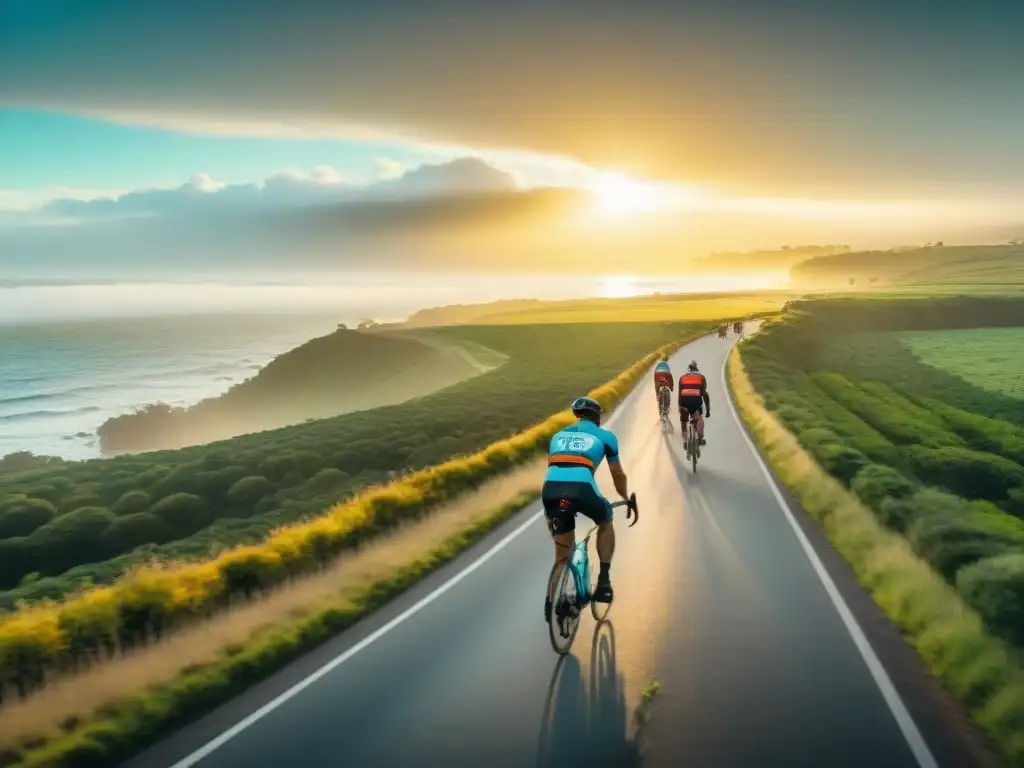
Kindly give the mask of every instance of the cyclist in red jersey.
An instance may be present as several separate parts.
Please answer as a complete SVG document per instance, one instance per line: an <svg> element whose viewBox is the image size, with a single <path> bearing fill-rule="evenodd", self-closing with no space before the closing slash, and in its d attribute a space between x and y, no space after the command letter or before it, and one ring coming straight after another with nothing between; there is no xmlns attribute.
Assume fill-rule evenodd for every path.
<svg viewBox="0 0 1024 768"><path fill-rule="evenodd" d="M706 444L704 433L704 412L706 407L706 415L710 418L710 401L707 389L707 379L698 369L696 361L691 361L688 366L688 371L679 380L678 400L682 433L685 438L686 426L691 414L697 413L697 431L701 446Z"/></svg>

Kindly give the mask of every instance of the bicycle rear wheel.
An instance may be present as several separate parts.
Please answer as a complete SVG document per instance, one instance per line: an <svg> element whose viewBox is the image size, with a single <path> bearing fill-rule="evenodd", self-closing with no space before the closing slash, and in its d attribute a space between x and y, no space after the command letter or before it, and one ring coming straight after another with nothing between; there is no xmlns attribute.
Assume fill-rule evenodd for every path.
<svg viewBox="0 0 1024 768"><path fill-rule="evenodd" d="M558 568L562 569L555 592L549 624L549 636L553 650L560 655L566 655L571 648L579 626L581 601L576 589L576 581L571 568L567 563L560 566L557 562L553 567L547 587L550 583L550 578L555 578Z"/></svg>
<svg viewBox="0 0 1024 768"><path fill-rule="evenodd" d="M696 435L696 428L691 424L689 432L689 450L692 467L692 472L696 473L697 469L699 442Z"/></svg>

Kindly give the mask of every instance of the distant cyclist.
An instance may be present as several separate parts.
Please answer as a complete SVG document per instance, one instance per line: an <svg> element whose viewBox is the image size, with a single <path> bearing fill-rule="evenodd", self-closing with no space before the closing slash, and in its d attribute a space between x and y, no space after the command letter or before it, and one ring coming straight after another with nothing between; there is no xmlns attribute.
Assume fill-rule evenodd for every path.
<svg viewBox="0 0 1024 768"><path fill-rule="evenodd" d="M627 477L621 466L617 438L613 433L600 427L602 411L600 404L588 397L580 397L572 403L572 411L579 421L555 434L550 442L547 474L542 489L542 498L549 529L555 544L555 562L558 566L567 560L574 542L575 512L581 512L599 526L596 539L600 568L593 599L598 602L610 603L614 597L609 574L615 547L612 507L600 492L594 478L597 469L606 457L617 493L625 500L628 495ZM545 607L545 621L550 623L553 597L560 568L553 571Z"/></svg>
<svg viewBox="0 0 1024 768"><path fill-rule="evenodd" d="M656 399L660 402L660 394L661 387L665 386L672 390L675 381L669 365L667 356L662 356L654 370L654 380Z"/></svg>
<svg viewBox="0 0 1024 768"><path fill-rule="evenodd" d="M700 372L696 360L689 362L687 373L679 378L678 400L682 433L685 438L686 424L692 414L697 413L697 428L700 445L706 445L704 434L704 412L706 408L706 416L710 418L710 401L707 386L706 377Z"/></svg>

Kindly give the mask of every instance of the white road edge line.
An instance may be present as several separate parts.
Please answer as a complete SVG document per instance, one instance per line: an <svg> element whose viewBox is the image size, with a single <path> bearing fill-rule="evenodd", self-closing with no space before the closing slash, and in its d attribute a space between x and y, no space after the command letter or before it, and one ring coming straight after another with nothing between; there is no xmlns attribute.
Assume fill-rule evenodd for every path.
<svg viewBox="0 0 1024 768"><path fill-rule="evenodd" d="M743 437L766 479L774 497L779 505L838 613L882 695L920 768L938 768L938 764L927 745L889 676L870 644L864 632L848 607L829 574L799 524L752 440L730 397L726 370L729 358L733 351L734 343L726 354L721 371L722 383L730 409Z"/></svg>
<svg viewBox="0 0 1024 768"><path fill-rule="evenodd" d="M200 748L173 764L170 768L191 768L229 741L344 663L387 633L429 605L491 559L538 520L544 512L540 509L499 541L489 550L426 596L348 649L240 721ZM611 426L644 384L638 383L609 417L606 426Z"/></svg>

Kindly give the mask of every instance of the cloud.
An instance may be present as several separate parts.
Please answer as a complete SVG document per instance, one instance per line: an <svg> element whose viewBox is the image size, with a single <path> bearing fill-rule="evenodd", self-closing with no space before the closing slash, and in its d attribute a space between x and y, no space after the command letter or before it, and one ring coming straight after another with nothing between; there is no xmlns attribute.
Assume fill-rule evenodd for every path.
<svg viewBox="0 0 1024 768"><path fill-rule="evenodd" d="M406 166L402 163L389 158L382 157L376 159L375 163L378 171L379 178L384 179L392 179L402 176L406 171Z"/></svg>
<svg viewBox="0 0 1024 768"><path fill-rule="evenodd" d="M0 103L56 108L190 130L271 135L391 136L414 142L494 149L518 148L655 178L724 185L761 195L859 194L864 190L934 190L936 184L1000 184L1024 174L1024 122L1018 73L1024 70L1024 48L1018 43L1024 5L991 0L947 0L938 13L930 3L821 3L812 21L799 0L695 0L685 3L644 0L628 3L468 3L463 0L423 0L397 11L385 3L358 0L342 3L302 0L249 3L243 13L235 0L183 0L177 3L98 0L74 4L74 22L54 23L52 3L20 3L0 11L0 73Z"/></svg>
<svg viewBox="0 0 1024 768"><path fill-rule="evenodd" d="M226 184L205 173L197 173L182 185L170 188L137 190L116 196L105 196L88 199L59 197L35 209L30 222L76 219L83 220L137 218L190 215L211 215L224 212L247 213L271 209L354 201L415 199L473 195L518 189L516 181L510 174L478 158L467 157L437 164L426 164L409 169L393 161L386 161L388 175L380 181L366 185L346 184L340 173L330 165L319 165L310 172L294 169L285 169L257 183Z"/></svg>

